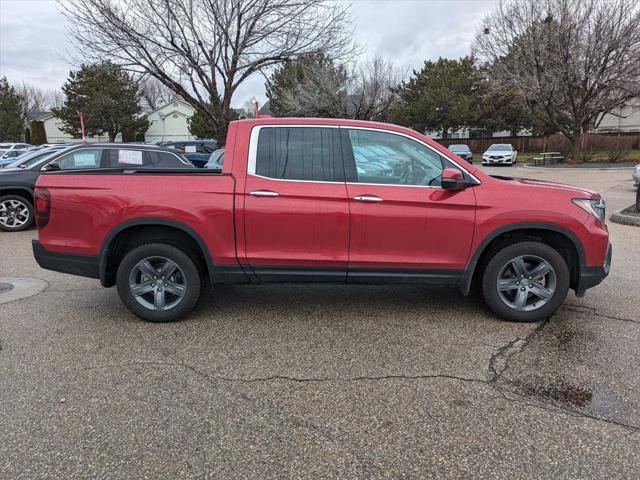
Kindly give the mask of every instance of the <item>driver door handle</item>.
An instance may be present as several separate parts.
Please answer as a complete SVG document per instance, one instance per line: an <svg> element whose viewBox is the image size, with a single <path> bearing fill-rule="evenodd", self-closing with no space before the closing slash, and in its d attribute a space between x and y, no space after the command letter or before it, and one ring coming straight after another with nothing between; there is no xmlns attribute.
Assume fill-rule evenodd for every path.
<svg viewBox="0 0 640 480"><path fill-rule="evenodd" d="M257 197L278 197L279 193L271 191L263 190L257 190L259 191L254 191L250 192L250 195Z"/></svg>
<svg viewBox="0 0 640 480"><path fill-rule="evenodd" d="M368 196L364 195L366 196L357 196L353 198L355 200L360 202L377 203L383 202L383 199L379 197L375 196Z"/></svg>

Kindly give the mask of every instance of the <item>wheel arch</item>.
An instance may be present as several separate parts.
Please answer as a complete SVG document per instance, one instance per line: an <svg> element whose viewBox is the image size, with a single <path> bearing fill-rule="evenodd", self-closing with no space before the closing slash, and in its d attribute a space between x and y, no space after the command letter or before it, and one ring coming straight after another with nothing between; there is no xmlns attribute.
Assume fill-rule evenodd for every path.
<svg viewBox="0 0 640 480"><path fill-rule="evenodd" d="M34 189L28 187L20 186L4 186L0 188L0 196L13 195L17 195L22 197L29 201L33 206L34 200Z"/></svg>
<svg viewBox="0 0 640 480"><path fill-rule="evenodd" d="M115 283L115 272L117 268L116 261L120 260L125 251L129 251L131 247L145 243L145 236L151 241L161 241L186 249L193 255L199 256L203 260L202 266L206 269L204 273L213 281L214 269L214 262L208 247L200 235L191 227L182 223L170 220L151 218L143 218L123 222L112 229L106 237L100 250L99 267L99 273L101 284L105 287L112 287ZM127 234L138 234L134 240L126 238Z"/></svg>
<svg viewBox="0 0 640 480"><path fill-rule="evenodd" d="M579 238L570 230L554 224L531 222L524 222L501 227L493 231L485 237L476 249L462 274L458 283L458 288L464 296L469 294L473 280L483 269L492 250L521 239L531 239L541 241L557 249L567 261L571 276L571 288L576 289L578 284L580 267L585 265L585 255L583 246Z"/></svg>

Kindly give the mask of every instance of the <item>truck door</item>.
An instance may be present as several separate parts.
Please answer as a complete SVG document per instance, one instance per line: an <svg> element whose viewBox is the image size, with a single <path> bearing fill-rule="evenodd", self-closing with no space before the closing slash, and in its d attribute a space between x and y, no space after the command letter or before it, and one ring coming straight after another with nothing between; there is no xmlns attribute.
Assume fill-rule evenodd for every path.
<svg viewBox="0 0 640 480"><path fill-rule="evenodd" d="M349 243L349 206L344 176L339 128L327 126L269 126L255 126L251 131L248 159L248 172L244 189L244 216L246 261L262 281L346 281Z"/></svg>
<svg viewBox="0 0 640 480"><path fill-rule="evenodd" d="M351 215L350 242L349 282L415 282L455 284L464 269L469 253L473 236L475 216L475 196L473 187L457 191L448 191L441 188L441 176L444 166L456 166L438 152L408 135L380 130L341 127L345 150L345 167Z"/></svg>

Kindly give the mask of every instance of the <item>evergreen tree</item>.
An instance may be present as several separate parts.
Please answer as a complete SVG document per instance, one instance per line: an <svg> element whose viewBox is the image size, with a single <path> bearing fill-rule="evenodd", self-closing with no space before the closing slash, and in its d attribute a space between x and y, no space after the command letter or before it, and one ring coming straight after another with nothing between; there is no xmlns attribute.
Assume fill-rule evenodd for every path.
<svg viewBox="0 0 640 480"><path fill-rule="evenodd" d="M140 95L139 87L132 77L119 66L109 62L103 62L98 64L82 65L79 71L72 71L62 89L66 96L65 104L60 108L55 108L51 111L65 123L61 129L77 138L81 136L81 129L79 111L84 114L85 131L88 136L96 136L107 134L112 143L118 134L124 132L144 132L148 127L148 121L141 116Z"/></svg>
<svg viewBox="0 0 640 480"><path fill-rule="evenodd" d="M35 145L39 145L47 143L47 139L44 124L42 121L37 121L35 120L31 122L31 144Z"/></svg>
<svg viewBox="0 0 640 480"><path fill-rule="evenodd" d="M24 131L25 120L23 104L23 99L7 81L5 76L0 79L0 141L12 141L17 142L21 141L22 135Z"/></svg>

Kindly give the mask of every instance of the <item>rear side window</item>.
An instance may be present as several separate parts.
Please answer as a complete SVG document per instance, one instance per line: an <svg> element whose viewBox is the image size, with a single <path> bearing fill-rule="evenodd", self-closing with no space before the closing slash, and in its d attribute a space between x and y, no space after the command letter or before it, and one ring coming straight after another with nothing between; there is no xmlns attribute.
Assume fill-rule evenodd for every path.
<svg viewBox="0 0 640 480"><path fill-rule="evenodd" d="M156 151L149 151L149 156L151 160L151 166L158 168L190 168L191 165L182 161L174 154L168 152Z"/></svg>
<svg viewBox="0 0 640 480"><path fill-rule="evenodd" d="M260 129L256 154L255 173L261 176L277 179L315 181L342 181L343 175L339 129L316 127L269 127Z"/></svg>
<svg viewBox="0 0 640 480"><path fill-rule="evenodd" d="M59 159L57 162L62 170L87 169L100 168L102 149L81 149L68 154Z"/></svg>
<svg viewBox="0 0 640 480"><path fill-rule="evenodd" d="M149 158L146 151L130 149L109 149L107 152L107 166L112 168L125 167L136 167L147 166L150 162Z"/></svg>

